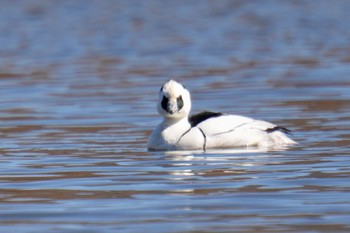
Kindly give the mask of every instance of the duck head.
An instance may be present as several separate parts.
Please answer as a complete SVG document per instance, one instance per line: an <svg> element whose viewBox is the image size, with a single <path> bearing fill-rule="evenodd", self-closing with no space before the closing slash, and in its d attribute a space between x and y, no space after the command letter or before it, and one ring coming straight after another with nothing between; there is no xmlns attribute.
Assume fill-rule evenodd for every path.
<svg viewBox="0 0 350 233"><path fill-rule="evenodd" d="M188 116L190 112L191 108L191 100L189 91L181 84L173 80L170 80L164 84L160 90L159 94L158 107L158 111L163 117L173 119L181 119Z"/></svg>

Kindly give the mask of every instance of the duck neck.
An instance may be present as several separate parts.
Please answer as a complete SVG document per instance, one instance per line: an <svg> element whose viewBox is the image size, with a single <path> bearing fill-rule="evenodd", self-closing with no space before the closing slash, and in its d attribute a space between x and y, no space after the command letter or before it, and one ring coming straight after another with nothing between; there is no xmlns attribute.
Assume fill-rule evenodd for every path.
<svg viewBox="0 0 350 233"><path fill-rule="evenodd" d="M166 116L163 120L162 124L164 127L168 127L172 125L187 125L189 124L188 119L188 117L180 118L166 118Z"/></svg>

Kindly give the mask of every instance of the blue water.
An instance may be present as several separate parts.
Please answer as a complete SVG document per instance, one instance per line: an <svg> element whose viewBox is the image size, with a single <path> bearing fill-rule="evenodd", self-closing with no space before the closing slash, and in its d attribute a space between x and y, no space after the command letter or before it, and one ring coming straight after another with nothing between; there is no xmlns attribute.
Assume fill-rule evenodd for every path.
<svg viewBox="0 0 350 233"><path fill-rule="evenodd" d="M350 48L349 1L343 1L73 1L4 0L0 4L0 136L0 232L7 232L267 232L350 232L350 164L349 160L350 126ZM285 151L230 150L199 152L147 152L146 145L149 134L161 120L156 111L159 87L170 78L180 81L191 91L193 112L208 110L244 115L273 122L291 129L298 145Z"/></svg>

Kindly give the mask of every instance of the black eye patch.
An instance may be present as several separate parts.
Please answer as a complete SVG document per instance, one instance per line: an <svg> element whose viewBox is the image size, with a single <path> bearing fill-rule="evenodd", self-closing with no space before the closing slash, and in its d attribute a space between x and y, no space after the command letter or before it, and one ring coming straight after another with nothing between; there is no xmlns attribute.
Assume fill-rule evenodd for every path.
<svg viewBox="0 0 350 233"><path fill-rule="evenodd" d="M168 103L169 99L167 97L163 96L163 98L161 102L161 105L164 110L167 111Z"/></svg>
<svg viewBox="0 0 350 233"><path fill-rule="evenodd" d="M182 109L183 105L184 105L183 100L181 94L178 98L177 96L177 104L178 110Z"/></svg>

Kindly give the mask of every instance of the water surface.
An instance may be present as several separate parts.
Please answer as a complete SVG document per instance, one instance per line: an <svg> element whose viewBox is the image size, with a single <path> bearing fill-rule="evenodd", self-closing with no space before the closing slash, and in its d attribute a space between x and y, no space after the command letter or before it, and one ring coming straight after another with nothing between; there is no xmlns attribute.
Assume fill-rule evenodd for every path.
<svg viewBox="0 0 350 233"><path fill-rule="evenodd" d="M349 2L345 1L133 1L15 1L5 0L0 3L0 121L0 232L257 232L350 232L350 162L349 158L350 126L350 57ZM208 110L244 115L273 122L289 128L299 145L284 151L231 150L172 152L148 152L146 148L147 139L151 131L161 120L156 111L156 103L160 86L171 77L180 81L192 92L193 112Z"/></svg>

